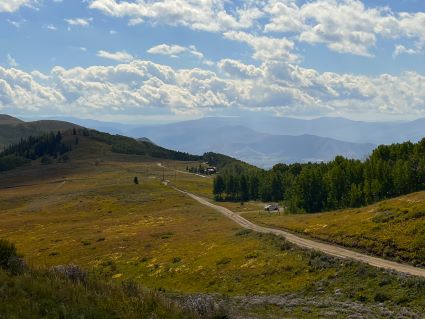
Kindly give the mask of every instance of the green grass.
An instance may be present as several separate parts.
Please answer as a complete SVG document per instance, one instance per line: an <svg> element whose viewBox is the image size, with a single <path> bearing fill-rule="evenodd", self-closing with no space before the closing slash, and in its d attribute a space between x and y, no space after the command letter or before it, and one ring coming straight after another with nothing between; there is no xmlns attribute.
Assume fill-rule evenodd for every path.
<svg viewBox="0 0 425 319"><path fill-rule="evenodd" d="M425 266L425 192L419 192L375 204L367 207L356 209L351 209L315 214L285 215L258 213L248 213L243 216L256 223L273 227L291 230L312 237L350 247L386 258L410 263L420 266Z"/></svg>

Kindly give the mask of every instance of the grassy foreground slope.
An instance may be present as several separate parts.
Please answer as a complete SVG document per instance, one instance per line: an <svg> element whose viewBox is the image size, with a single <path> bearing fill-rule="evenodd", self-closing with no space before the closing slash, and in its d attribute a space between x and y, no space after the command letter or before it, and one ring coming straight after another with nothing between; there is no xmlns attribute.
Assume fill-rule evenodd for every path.
<svg viewBox="0 0 425 319"><path fill-rule="evenodd" d="M425 266L425 192L418 192L378 203L362 208L350 209L314 214L284 215L252 213L243 214L245 217L256 223L290 230L323 240L366 251L372 254L410 263L420 266Z"/></svg>
<svg viewBox="0 0 425 319"><path fill-rule="evenodd" d="M110 144L83 136L70 153L68 162L49 165L33 164L0 174L0 237L13 241L29 263L36 268L47 269L53 266L74 263L87 270L94 276L119 284L128 280L133 280L151 289L166 291L170 297L186 300L192 295L209 295L228 306L228 317L273 318L289 317L302 318L346 318L352 314L370 318L394 316L419 318L425 311L425 282L420 279L393 274L353 262L334 259L315 252L303 251L274 236L258 235L242 229L218 213L201 205L160 182L163 176L173 184L210 183L208 179L158 166L159 160L146 155L133 155L112 153ZM14 300L13 296L24 278L14 277L5 280L11 282L0 294L1 300ZM191 163L161 160L165 167L184 167ZM53 286L50 290L52 294L64 287L50 282L50 277L40 277L41 281ZM132 182L135 176L140 180L138 186Z"/></svg>
<svg viewBox="0 0 425 319"><path fill-rule="evenodd" d="M131 282L115 283L93 279L87 279L83 281L74 281L50 271L42 270L30 270L17 275L12 275L4 270L0 269L0 281L2 288L0 294L0 318L97 318L166 318L196 318L190 312L182 310L176 303L169 300L159 293L146 290Z"/></svg>

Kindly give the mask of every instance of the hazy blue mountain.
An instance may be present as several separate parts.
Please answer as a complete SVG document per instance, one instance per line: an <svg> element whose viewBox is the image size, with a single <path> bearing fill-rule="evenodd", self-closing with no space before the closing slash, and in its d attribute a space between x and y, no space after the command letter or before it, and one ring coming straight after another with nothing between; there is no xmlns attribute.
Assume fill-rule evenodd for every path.
<svg viewBox="0 0 425 319"><path fill-rule="evenodd" d="M265 116L260 114L256 116L230 117L209 117L196 120L160 125L133 125L118 123L96 121L94 120L84 120L73 118L60 118L83 126L117 134L123 134L135 137L143 137L145 132L152 132L158 129L162 130L180 132L187 130L198 130L210 128L218 128L224 126L243 126L258 132L276 135L303 135L305 134L331 138L343 141L360 143L389 144L397 142L403 142L407 140L417 141L425 137L425 118L409 122L369 122L355 121L342 118L336 118L326 117L309 120L281 117L277 117Z"/></svg>
<svg viewBox="0 0 425 319"><path fill-rule="evenodd" d="M148 137L157 144L194 154L201 154L208 151L216 152L231 156L261 167L270 167L279 162L291 163L295 162L322 161L329 161L337 155L342 155L350 158L363 159L374 149L375 145L368 143L357 143L345 142L333 139L309 135L292 136L288 135L275 135L258 132L244 126L232 126L200 121L194 121L189 125L181 123L157 127L157 126L141 128L137 128L137 133Z"/></svg>
<svg viewBox="0 0 425 319"><path fill-rule="evenodd" d="M128 135L126 133L129 129L133 129L137 126L114 122L106 122L89 119L83 119L71 117L54 117L53 119L66 121L74 123L80 125L80 126L98 130L99 131L106 132L112 134Z"/></svg>
<svg viewBox="0 0 425 319"><path fill-rule="evenodd" d="M144 137L148 138L157 144L165 147L198 154L208 151L213 151L236 157L253 164L267 167L279 162L328 161L336 155L342 155L353 158L363 158L378 144L388 144L410 140L417 141L425 137L425 119L408 122L364 122L345 119L328 117L309 120L266 116L260 114L256 116L230 117L209 117L200 119L169 124L143 126L68 118L61 118L85 126L115 134L122 134L137 138Z"/></svg>
<svg viewBox="0 0 425 319"><path fill-rule="evenodd" d="M171 129L179 131L187 129L197 129L213 127L230 126L243 126L259 132L275 135L303 135L305 134L331 138L346 141L359 143L390 144L396 142L402 142L408 140L417 141L425 136L425 119L405 123L401 122L364 122L356 121L340 118L323 118L308 120L289 118L259 116L258 118L237 117L219 118L205 118L198 120L182 122L158 126L167 129ZM136 128L131 128L128 133L137 137L148 128L147 126Z"/></svg>

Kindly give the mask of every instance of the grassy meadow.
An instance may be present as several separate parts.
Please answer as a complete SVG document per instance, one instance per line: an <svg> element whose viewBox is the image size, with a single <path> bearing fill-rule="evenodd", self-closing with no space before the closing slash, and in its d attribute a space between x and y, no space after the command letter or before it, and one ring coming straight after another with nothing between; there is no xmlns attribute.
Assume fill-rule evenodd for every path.
<svg viewBox="0 0 425 319"><path fill-rule="evenodd" d="M168 169L158 166L159 160L138 156L111 154L107 145L82 139L80 143L86 148L77 148L70 154L71 162L44 166L35 163L0 175L0 237L13 241L30 266L36 269L49 269L55 265L75 264L87 270L91 275L113 285L131 280L150 289L163 292L177 300L196 295L211 296L227 305L229 317L239 315L269 318L287 316L318 318L324 317L345 318L349 315L359 313L375 318L385 317L389 312L395 315L406 313L416 317L425 312L425 280L393 274L349 261L338 260L315 252L301 250L274 236L257 234L244 230L215 211L203 206L161 182L163 175L173 185L211 198L211 179L174 171L174 168L185 170L187 163L167 161L163 163ZM225 203L229 208L239 211L257 211L262 206L257 203ZM11 300L9 295L0 289L1 300ZM5 280L14 281L13 287L21 278L12 276ZM139 185L133 183L134 175L138 177ZM42 282L48 281L48 277L40 276Z"/></svg>
<svg viewBox="0 0 425 319"><path fill-rule="evenodd" d="M256 223L278 228L282 228L322 240L335 243L387 258L410 263L420 266L425 266L425 192L418 192L378 203L367 207L314 214L306 214L282 215L251 212L243 215L247 218Z"/></svg>

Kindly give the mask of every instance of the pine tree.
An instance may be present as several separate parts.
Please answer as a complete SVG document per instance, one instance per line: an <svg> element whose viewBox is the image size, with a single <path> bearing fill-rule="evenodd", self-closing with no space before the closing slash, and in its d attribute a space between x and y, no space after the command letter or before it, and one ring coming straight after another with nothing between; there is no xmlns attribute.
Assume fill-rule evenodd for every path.
<svg viewBox="0 0 425 319"><path fill-rule="evenodd" d="M213 194L214 194L216 199L221 200L222 200L222 196L223 194L225 189L225 185L223 177L221 175L217 175L214 179L213 188Z"/></svg>

